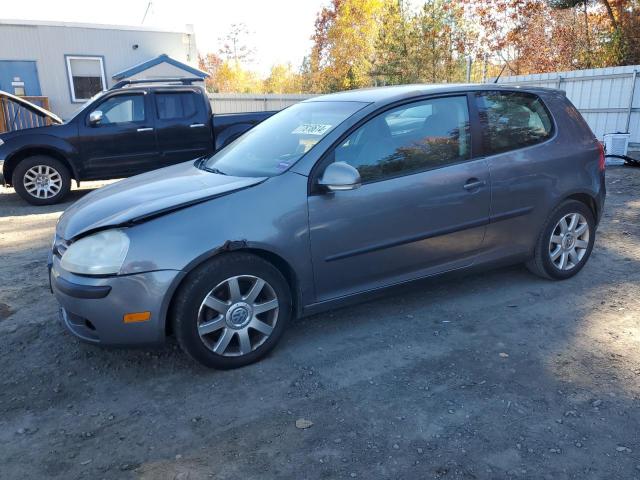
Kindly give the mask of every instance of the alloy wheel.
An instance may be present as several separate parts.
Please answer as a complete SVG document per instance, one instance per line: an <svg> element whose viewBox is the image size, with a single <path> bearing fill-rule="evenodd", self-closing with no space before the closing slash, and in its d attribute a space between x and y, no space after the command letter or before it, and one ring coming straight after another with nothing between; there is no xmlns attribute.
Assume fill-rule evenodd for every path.
<svg viewBox="0 0 640 480"><path fill-rule="evenodd" d="M56 169L47 165L35 165L27 170L23 178L23 184L27 192L33 197L41 199L48 199L57 195L62 188L62 177Z"/></svg>
<svg viewBox="0 0 640 480"><path fill-rule="evenodd" d="M264 280L258 277L247 275L230 277L220 283L206 295L199 309L197 327L200 338L205 345L216 354L223 356L240 356L245 355L255 350L267 340L275 327L278 318L279 304L277 296L272 286Z"/></svg>
<svg viewBox="0 0 640 480"><path fill-rule="evenodd" d="M571 270L578 265L588 250L590 234L589 225L585 217L579 213L570 213L563 216L558 222L554 228L551 235L549 245L549 254L551 261L556 268L565 271Z"/></svg>

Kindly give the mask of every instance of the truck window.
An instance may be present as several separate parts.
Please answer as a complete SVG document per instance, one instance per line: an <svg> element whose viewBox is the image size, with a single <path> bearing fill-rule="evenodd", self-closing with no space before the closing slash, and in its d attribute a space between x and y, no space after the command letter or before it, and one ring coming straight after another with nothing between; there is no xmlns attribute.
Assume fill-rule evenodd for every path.
<svg viewBox="0 0 640 480"><path fill-rule="evenodd" d="M119 95L111 97L99 105L95 110L103 111L103 119L100 125L102 126L112 124L135 122L142 122L145 120L144 97L139 95Z"/></svg>
<svg viewBox="0 0 640 480"><path fill-rule="evenodd" d="M168 120L186 118L192 117L197 111L195 94L188 92L176 92L174 93L156 93L155 95L158 118L162 120Z"/></svg>

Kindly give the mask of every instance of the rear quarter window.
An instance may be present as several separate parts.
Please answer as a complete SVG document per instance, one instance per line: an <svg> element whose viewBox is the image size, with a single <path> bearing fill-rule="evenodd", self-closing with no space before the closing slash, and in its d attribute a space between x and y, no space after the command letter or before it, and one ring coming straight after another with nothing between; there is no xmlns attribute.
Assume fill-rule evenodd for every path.
<svg viewBox="0 0 640 480"><path fill-rule="evenodd" d="M518 92L482 92L475 95L482 129L483 150L486 155L495 154L517 149L540 143L551 137L553 130L553 123L550 115L540 98L533 94Z"/></svg>

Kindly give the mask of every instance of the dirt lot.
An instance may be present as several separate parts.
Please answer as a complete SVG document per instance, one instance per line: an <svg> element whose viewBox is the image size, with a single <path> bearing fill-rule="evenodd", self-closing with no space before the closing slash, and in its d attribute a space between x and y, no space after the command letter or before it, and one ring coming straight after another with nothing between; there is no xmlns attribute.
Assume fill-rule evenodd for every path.
<svg viewBox="0 0 640 480"><path fill-rule="evenodd" d="M48 291L45 262L56 220L65 205L46 208L28 207L8 188L0 192L0 478L112 478L175 479L320 478L603 479L640 478L640 169L616 168L608 171L609 198L591 261L578 277L558 284L538 279L519 266L455 279L423 282L393 296L295 322L276 352L261 363L231 372L209 371L189 361L171 340L163 350L106 350L82 344L65 332L58 321L56 300ZM308 429L295 428L298 418L314 422ZM74 191L71 200L79 198L84 191Z"/></svg>

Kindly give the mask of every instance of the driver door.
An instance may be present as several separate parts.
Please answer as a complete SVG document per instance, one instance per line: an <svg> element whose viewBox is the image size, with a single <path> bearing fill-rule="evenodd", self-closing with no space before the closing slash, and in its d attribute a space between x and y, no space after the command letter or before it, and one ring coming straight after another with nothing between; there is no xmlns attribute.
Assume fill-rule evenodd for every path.
<svg viewBox="0 0 640 480"><path fill-rule="evenodd" d="M315 278L316 298L318 302L374 289L469 265L475 252L481 247L489 217L490 191L488 166L483 159L472 159L467 97L463 95L419 101L389 110L373 118L356 130L328 156L327 162L344 162L356 168L360 173L362 186L353 190L329 192L316 188L308 198L311 251Z"/></svg>
<svg viewBox="0 0 640 480"><path fill-rule="evenodd" d="M144 92L134 93L127 92L113 95L106 98L97 105L87 111L86 116L79 128L79 149L83 160L81 166L83 179L106 179L124 177L161 167L159 160L156 135L148 97ZM101 110L103 116L101 121L93 126L89 121L90 113Z"/></svg>

